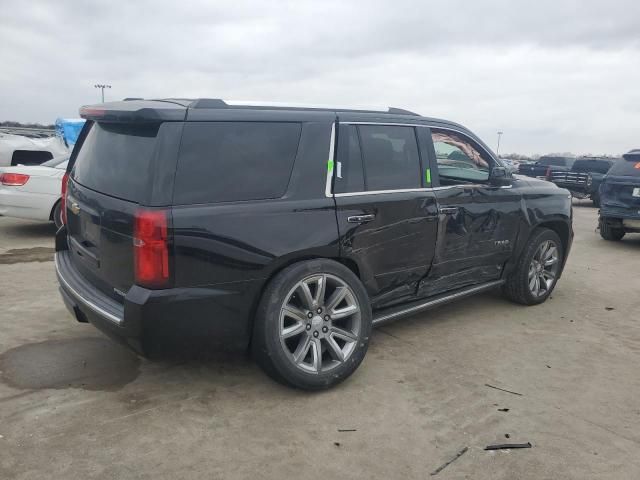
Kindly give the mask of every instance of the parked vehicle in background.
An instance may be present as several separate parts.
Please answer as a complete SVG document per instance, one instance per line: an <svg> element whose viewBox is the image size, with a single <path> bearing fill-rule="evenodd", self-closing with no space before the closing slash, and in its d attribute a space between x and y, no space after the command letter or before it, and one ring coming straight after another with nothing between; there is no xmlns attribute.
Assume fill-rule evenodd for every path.
<svg viewBox="0 0 640 480"><path fill-rule="evenodd" d="M603 239L616 241L621 240L626 233L640 233L640 149L635 149L624 155L622 159L617 160L603 179L600 189L600 195L601 207L599 213L599 230Z"/></svg>
<svg viewBox="0 0 640 480"><path fill-rule="evenodd" d="M520 164L518 170L518 174L524 175L540 179L549 180L552 170L561 171L569 171L574 163L575 159L570 157L550 156L542 156L539 160L532 164Z"/></svg>
<svg viewBox="0 0 640 480"><path fill-rule="evenodd" d="M515 164L511 159L501 158L500 159L501 162L510 173L517 173L518 169L518 165Z"/></svg>
<svg viewBox="0 0 640 480"><path fill-rule="evenodd" d="M570 191L573 196L580 199L590 198L595 206L599 206L600 202L599 195L599 188L603 178L614 163L615 159L596 157L581 157L574 162L570 171L551 169L551 175L550 180L557 185Z"/></svg>
<svg viewBox="0 0 640 480"><path fill-rule="evenodd" d="M65 155L48 161L38 166L26 166L0 167L0 216L6 216L34 220L53 221L58 229L62 224L62 213L60 205L62 179L66 170L69 156Z"/></svg>
<svg viewBox="0 0 640 480"><path fill-rule="evenodd" d="M71 158L63 195L67 224L57 232L55 263L64 301L77 321L89 322L143 354L151 353L179 331L224 347L251 348L254 357L269 375L284 383L306 389L324 389L345 379L358 367L368 349L371 327L499 286L512 301L527 305L541 304L549 297L560 277L573 240L570 193L548 182L512 177L485 144L466 128L451 122L427 118L401 109L367 110L235 103L216 99L183 100L113 102L81 109L81 115L88 120Z"/></svg>

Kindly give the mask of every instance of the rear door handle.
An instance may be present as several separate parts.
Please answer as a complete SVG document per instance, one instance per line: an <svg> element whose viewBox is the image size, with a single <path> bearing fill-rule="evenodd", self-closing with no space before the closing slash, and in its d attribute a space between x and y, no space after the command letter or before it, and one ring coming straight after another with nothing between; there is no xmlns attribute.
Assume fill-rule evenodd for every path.
<svg viewBox="0 0 640 480"><path fill-rule="evenodd" d="M365 214L367 215L363 215L349 216L347 219L348 223L366 223L371 221L375 219L375 214Z"/></svg>
<svg viewBox="0 0 640 480"><path fill-rule="evenodd" d="M448 215L446 214L454 214L458 212L458 207L441 207L438 211L442 214Z"/></svg>

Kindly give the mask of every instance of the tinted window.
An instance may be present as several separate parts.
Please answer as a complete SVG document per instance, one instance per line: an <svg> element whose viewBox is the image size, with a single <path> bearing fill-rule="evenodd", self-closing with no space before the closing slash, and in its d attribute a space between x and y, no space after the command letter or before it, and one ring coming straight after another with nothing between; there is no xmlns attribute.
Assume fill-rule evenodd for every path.
<svg viewBox="0 0 640 480"><path fill-rule="evenodd" d="M605 174L608 171L612 164L613 163L605 160L577 160L572 167L572 171L582 173L589 173L589 172Z"/></svg>
<svg viewBox="0 0 640 480"><path fill-rule="evenodd" d="M632 159L621 159L617 161L611 168L608 173L609 175L620 176L640 176L640 156Z"/></svg>
<svg viewBox="0 0 640 480"><path fill-rule="evenodd" d="M462 135L450 131L433 129L432 136L437 162L441 185L450 185L460 183L470 183L487 181L489 177L490 163L484 154L468 139Z"/></svg>
<svg viewBox="0 0 640 480"><path fill-rule="evenodd" d="M53 158L51 152L47 151L15 150L13 153L11 163L12 166L21 165L39 165Z"/></svg>
<svg viewBox="0 0 640 480"><path fill-rule="evenodd" d="M83 142L77 156L73 170L73 177L76 182L91 189L122 199L138 202L143 198L150 173L151 161L154 151L158 129L158 125L142 125L120 124L94 123Z"/></svg>
<svg viewBox="0 0 640 480"><path fill-rule="evenodd" d="M301 125L297 123L235 122L198 122L186 124L184 129L174 189L174 203L181 204L218 202L279 198L284 194L288 185L301 134Z"/></svg>
<svg viewBox="0 0 640 480"><path fill-rule="evenodd" d="M420 188L420 163L416 138L413 127L385 126L358 126L365 169L365 186L368 191Z"/></svg>
<svg viewBox="0 0 640 480"><path fill-rule="evenodd" d="M564 157L541 157L537 164L545 166L567 166L572 164L572 160Z"/></svg>
<svg viewBox="0 0 640 480"><path fill-rule="evenodd" d="M357 130L355 126L351 125L341 125L339 129L339 137L334 191L335 193L356 192L361 192L365 190L362 160Z"/></svg>

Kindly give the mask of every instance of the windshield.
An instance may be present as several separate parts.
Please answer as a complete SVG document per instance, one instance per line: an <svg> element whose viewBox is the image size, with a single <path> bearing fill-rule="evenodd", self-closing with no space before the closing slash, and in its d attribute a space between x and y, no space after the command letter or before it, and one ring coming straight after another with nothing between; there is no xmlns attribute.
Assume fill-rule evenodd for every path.
<svg viewBox="0 0 640 480"><path fill-rule="evenodd" d="M59 156L52 159L41 164L41 166L49 167L53 168L57 167L62 168L66 168L66 163L64 167L59 167L63 162L68 162L69 158L69 155L62 155L64 156Z"/></svg>

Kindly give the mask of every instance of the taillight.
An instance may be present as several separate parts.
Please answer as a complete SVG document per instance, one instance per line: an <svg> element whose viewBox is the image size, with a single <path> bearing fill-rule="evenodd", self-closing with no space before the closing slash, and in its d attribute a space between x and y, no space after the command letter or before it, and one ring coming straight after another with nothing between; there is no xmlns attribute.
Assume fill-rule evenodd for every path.
<svg viewBox="0 0 640 480"><path fill-rule="evenodd" d="M551 179L551 167L548 167L546 171L545 178L550 181Z"/></svg>
<svg viewBox="0 0 640 480"><path fill-rule="evenodd" d="M27 183L30 177L28 175L16 173L2 173L0 176L0 183L7 186L21 186Z"/></svg>
<svg viewBox="0 0 640 480"><path fill-rule="evenodd" d="M62 178L61 193L61 198L60 202L62 217L62 223L65 224L67 223L67 219L66 198L69 174L67 171Z"/></svg>
<svg viewBox="0 0 640 480"><path fill-rule="evenodd" d="M135 216L134 233L133 237L135 281L139 285L152 288L160 288L168 285L169 275L169 263L167 229L167 212L162 210L138 210Z"/></svg>

